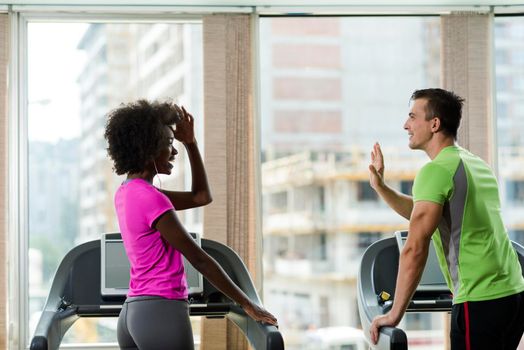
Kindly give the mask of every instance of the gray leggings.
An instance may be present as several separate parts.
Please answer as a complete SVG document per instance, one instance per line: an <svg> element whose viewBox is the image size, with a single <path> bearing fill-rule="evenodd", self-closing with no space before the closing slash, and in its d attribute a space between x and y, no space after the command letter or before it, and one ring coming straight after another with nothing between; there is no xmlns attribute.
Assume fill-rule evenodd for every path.
<svg viewBox="0 0 524 350"><path fill-rule="evenodd" d="M118 343L121 349L160 350L194 350L194 345L193 335L189 316L189 306L186 300L172 300L154 296L141 296L139 297L128 297L124 303L118 319L117 332Z"/></svg>

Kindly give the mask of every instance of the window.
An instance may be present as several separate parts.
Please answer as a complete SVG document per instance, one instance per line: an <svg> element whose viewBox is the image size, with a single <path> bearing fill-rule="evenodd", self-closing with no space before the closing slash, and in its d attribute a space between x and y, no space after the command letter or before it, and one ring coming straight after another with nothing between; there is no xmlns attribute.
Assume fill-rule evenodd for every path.
<svg viewBox="0 0 524 350"><path fill-rule="evenodd" d="M319 211L323 213L326 210L325 205L325 189L322 185L321 187L318 187L318 196L319 202L318 207L319 205Z"/></svg>
<svg viewBox="0 0 524 350"><path fill-rule="evenodd" d="M273 193L268 196L270 196L270 200L269 207L275 212L283 212L287 211L288 207L288 193L286 192L276 192L278 193Z"/></svg>
<svg viewBox="0 0 524 350"><path fill-rule="evenodd" d="M497 84L496 104L498 121L497 123L499 159L499 171L501 175L506 174L510 175L510 169L516 158L517 154L521 153L521 148L524 143L522 136L524 128L524 120L520 111L524 111L524 101L522 98L522 90L523 86L522 79L523 66L521 57L524 57L524 48L522 45L522 35L520 34L524 29L524 17L495 17L495 26L505 28L505 31L496 31L495 40L495 73ZM511 57L514 59L507 59Z"/></svg>
<svg viewBox="0 0 524 350"><path fill-rule="evenodd" d="M324 327L329 326L329 321L330 317L329 312L330 312L329 307L329 297L325 296L320 296L319 299L320 318L319 322L321 327Z"/></svg>
<svg viewBox="0 0 524 350"><path fill-rule="evenodd" d="M107 146L103 136L106 112L120 104L142 98L163 100L168 99L184 105L195 117L197 138L201 139L203 131L202 106L202 26L194 21L190 24L60 23L28 22L28 141L29 223L28 282L29 288L28 315L30 327L27 331L26 340L31 336L37 323L51 284L54 272L64 255L74 246L89 240L98 239L103 232L118 231L112 198L116 189L124 178L115 176L105 150ZM82 319L67 333L63 343L116 342L116 319ZM162 178L162 186L178 189L188 188L191 172L181 170L188 165L182 153L177 159L180 171L175 170L171 176ZM183 215L186 225L201 231L201 214ZM189 61L183 52L176 51L183 48L191 53ZM184 80L193 82L190 87L183 85Z"/></svg>
<svg viewBox="0 0 524 350"><path fill-rule="evenodd" d="M356 183L357 189L357 199L359 202L372 201L376 201L378 200L378 196L376 192L372 189L369 183L369 181L359 181Z"/></svg>
<svg viewBox="0 0 524 350"><path fill-rule="evenodd" d="M516 204L520 204L524 203L524 181L520 180L508 180L506 183L506 195L507 193L506 199L508 202Z"/></svg>
<svg viewBox="0 0 524 350"><path fill-rule="evenodd" d="M373 243L382 238L382 237L381 233L377 232L363 232L358 234L358 248L365 250L366 249Z"/></svg>
<svg viewBox="0 0 524 350"><path fill-rule="evenodd" d="M307 349L305 323L309 328L358 327L359 322L354 293L357 268L363 249L385 234L391 234L388 227L405 225L405 219L392 215L369 185L369 154L374 142L379 141L383 147L388 177L396 181L403 180L407 189L411 180L405 174L414 174L426 156L408 149L406 134L402 127L408 112L408 101L414 89L440 85L440 21L438 17L315 17L283 18L262 18L260 23L261 131L262 190L264 194L281 193L283 187L290 194L288 206L302 210L290 213L284 218L275 200L264 200L263 233L266 246L286 241L288 252L301 257L299 261L285 260L278 249L265 249L264 304L276 314L288 349ZM300 316L303 322L298 323L290 306L301 302L298 294L311 294L307 307L315 317ZM288 266L294 263L294 272L301 268L301 273L291 274L273 261L277 258ZM321 299L321 288L332 296L328 303ZM286 303L282 303L282 293L293 290L286 297ZM307 205L319 201L320 205ZM316 187L322 190L305 190Z"/></svg>
<svg viewBox="0 0 524 350"><path fill-rule="evenodd" d="M319 245L319 251L318 258L321 260L327 260L328 255L327 252L327 237L325 233L323 233L319 235L320 240Z"/></svg>
<svg viewBox="0 0 524 350"><path fill-rule="evenodd" d="M524 55L524 46L522 46L522 32L524 28L524 17L495 17L495 26L505 30L495 32L495 74L497 81L496 106L497 110L497 127L498 169L501 204L504 223L512 240L522 242L521 230L524 225L524 181L522 177L522 163L524 159L524 121L522 111L524 111L524 99L522 99L522 74L523 70L522 59ZM498 59L502 56L506 59Z"/></svg>
<svg viewBox="0 0 524 350"><path fill-rule="evenodd" d="M495 32L494 42L495 46L495 74L497 82L496 98L497 118L497 131L498 169L500 197L504 223L511 240L521 244L524 242L524 193L524 180L522 176L522 166L524 159L524 102L523 95L524 83L522 78L524 70L524 47L522 43L524 28L524 16L513 16L509 17L495 17L495 28L504 28Z"/></svg>
<svg viewBox="0 0 524 350"><path fill-rule="evenodd" d="M404 180L400 181L400 192L408 195L412 195L413 180Z"/></svg>

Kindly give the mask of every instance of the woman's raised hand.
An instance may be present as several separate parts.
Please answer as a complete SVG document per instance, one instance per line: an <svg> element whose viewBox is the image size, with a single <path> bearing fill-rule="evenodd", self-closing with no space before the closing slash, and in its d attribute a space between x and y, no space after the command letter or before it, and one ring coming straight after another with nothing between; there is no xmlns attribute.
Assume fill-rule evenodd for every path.
<svg viewBox="0 0 524 350"><path fill-rule="evenodd" d="M180 122L176 123L176 127L174 131L174 137L182 143L186 144L195 143L194 128L194 119L192 115L187 112L183 106L179 107L178 105L174 105L180 117Z"/></svg>

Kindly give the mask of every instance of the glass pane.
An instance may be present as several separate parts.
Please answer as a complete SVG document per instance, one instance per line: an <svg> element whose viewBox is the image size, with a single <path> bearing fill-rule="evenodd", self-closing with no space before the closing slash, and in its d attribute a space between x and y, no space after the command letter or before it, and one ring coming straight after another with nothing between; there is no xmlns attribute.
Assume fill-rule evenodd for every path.
<svg viewBox="0 0 524 350"><path fill-rule="evenodd" d="M496 17L495 22L495 50L496 64L495 68L496 80L496 110L498 139L499 173L499 181L502 211L507 229L511 239L524 245L524 174L522 170L524 162L524 47L523 43L524 35L524 17Z"/></svg>
<svg viewBox="0 0 524 350"><path fill-rule="evenodd" d="M387 182L400 191L410 193L416 171L428 160L422 152L411 151L408 147L408 135L402 128L408 112L409 98L415 89L438 86L440 75L440 19L436 17L327 17L323 18L262 18L260 27L261 99L262 113L261 122L264 255L264 302L268 309L276 314L288 349L327 349L331 346L357 347L363 335L354 330L360 328L356 296L357 271L363 251L373 242L398 230L407 228L407 222L391 210L370 188L368 170L370 152L375 141L380 142L385 156ZM446 335L442 329L442 314L408 314L401 326L412 333L410 349L442 348Z"/></svg>
<svg viewBox="0 0 524 350"><path fill-rule="evenodd" d="M30 322L29 337L32 336L51 285L54 273L63 256L74 246L90 240L99 239L102 233L119 231L113 207L113 195L122 178L114 175L111 164L106 154L106 143L103 136L107 111L121 104L141 98L165 100L169 99L186 106L195 117L197 136L201 144L203 135L202 76L202 24L145 24L29 23L28 30L29 78L28 114L29 168L29 316ZM84 319L68 333L63 342L116 342L114 319ZM190 183L190 171L184 171L189 164L179 144L178 171L155 184L166 188L187 189ZM189 230L201 232L202 215L199 210L180 212L181 218Z"/></svg>
<svg viewBox="0 0 524 350"><path fill-rule="evenodd" d="M499 187L503 217L510 239L524 245L524 174L522 170L524 165L524 32L524 17L519 17L496 17L494 22L495 28L495 52L496 104L497 136ZM519 348L523 347L524 341L521 340Z"/></svg>

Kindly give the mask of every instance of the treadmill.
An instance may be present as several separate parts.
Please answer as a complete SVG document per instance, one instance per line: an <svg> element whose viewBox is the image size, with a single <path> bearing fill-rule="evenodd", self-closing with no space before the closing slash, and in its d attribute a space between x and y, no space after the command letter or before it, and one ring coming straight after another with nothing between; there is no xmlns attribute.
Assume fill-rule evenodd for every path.
<svg viewBox="0 0 524 350"><path fill-rule="evenodd" d="M408 350L408 342L406 334L402 329L395 327L381 327L378 343L373 345L370 339L369 330L372 320L377 316L387 313L390 309L394 299L400 252L407 237L407 231L396 231L394 237L386 238L378 241L369 246L363 255L358 273L357 290L358 307L362 326L366 341L371 349L386 350ZM428 258L421 281L408 307L406 312L451 312L452 304L452 295L447 286L439 266L434 247L431 242ZM517 243L512 241L513 246L517 253L521 266L524 266L524 247Z"/></svg>
<svg viewBox="0 0 524 350"><path fill-rule="evenodd" d="M125 293L108 296L101 293L101 240L95 240L80 245L72 249L63 259L56 272L50 291L30 345L30 350L54 350L58 349L64 335L74 322L81 317L118 317L126 297ZM238 326L255 350L284 350L284 344L282 336L275 326L259 323L250 318L240 307L219 291L204 278L202 292L190 294L190 315L202 316L212 318L221 318L226 317ZM249 298L259 305L262 304L246 267L239 256L230 248L218 242L202 238L201 243L202 248L217 261L230 277L246 294Z"/></svg>

